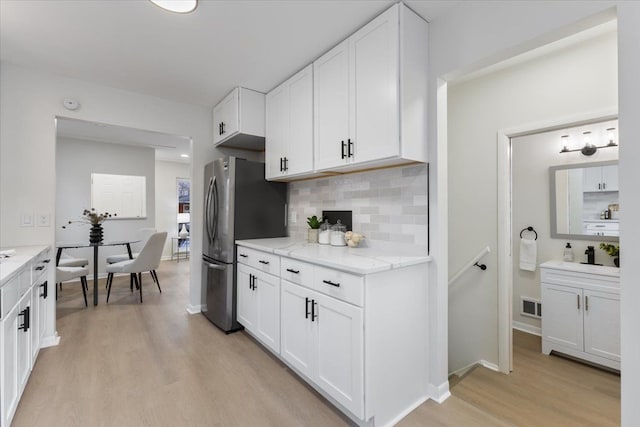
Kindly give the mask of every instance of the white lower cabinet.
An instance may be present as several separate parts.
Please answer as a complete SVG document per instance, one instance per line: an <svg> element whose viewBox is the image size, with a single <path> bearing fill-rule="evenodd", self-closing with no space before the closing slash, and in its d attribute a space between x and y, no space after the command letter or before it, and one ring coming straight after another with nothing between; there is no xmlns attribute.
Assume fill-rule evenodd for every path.
<svg viewBox="0 0 640 427"><path fill-rule="evenodd" d="M264 344L276 352L280 352L280 278L240 264L237 273L237 321Z"/></svg>
<svg viewBox="0 0 640 427"><path fill-rule="evenodd" d="M363 418L363 316L362 309L292 283L282 280L282 357L324 391L355 415Z"/></svg>
<svg viewBox="0 0 640 427"><path fill-rule="evenodd" d="M620 370L620 312L619 279L616 277L545 268L543 263L541 270L542 284L542 351L546 354L555 351Z"/></svg>
<svg viewBox="0 0 640 427"><path fill-rule="evenodd" d="M3 426L9 426L16 409L19 397L18 378L18 335L22 331L18 329L22 316L19 316L20 308L17 304L2 321L2 338L1 342L2 352L1 356L2 368L2 405L1 410Z"/></svg>

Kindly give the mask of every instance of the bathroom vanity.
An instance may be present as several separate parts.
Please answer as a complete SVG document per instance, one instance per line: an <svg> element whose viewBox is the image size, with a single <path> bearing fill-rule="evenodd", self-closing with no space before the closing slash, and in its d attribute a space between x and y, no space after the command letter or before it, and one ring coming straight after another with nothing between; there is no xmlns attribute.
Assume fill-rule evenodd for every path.
<svg viewBox="0 0 640 427"><path fill-rule="evenodd" d="M540 265L541 273L542 307L542 352L547 355L554 351L619 370L620 366L620 285L618 268L559 261L548 261Z"/></svg>

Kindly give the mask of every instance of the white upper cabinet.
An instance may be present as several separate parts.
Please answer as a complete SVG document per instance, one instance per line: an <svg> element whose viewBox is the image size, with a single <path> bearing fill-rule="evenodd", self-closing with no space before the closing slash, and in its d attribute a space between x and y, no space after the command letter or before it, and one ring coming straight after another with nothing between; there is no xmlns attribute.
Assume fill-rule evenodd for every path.
<svg viewBox="0 0 640 427"><path fill-rule="evenodd" d="M310 174L313 170L313 67L309 65L266 95L266 139L265 144L266 178L274 180L281 179L287 179L304 174Z"/></svg>
<svg viewBox="0 0 640 427"><path fill-rule="evenodd" d="M611 165L595 167L588 167L584 168L583 183L583 191L588 192L619 191L618 178L618 166L616 163L615 165Z"/></svg>
<svg viewBox="0 0 640 427"><path fill-rule="evenodd" d="M315 171L354 170L368 167L427 161L426 147L427 93L427 23L403 5L396 4L347 39L314 62Z"/></svg>
<svg viewBox="0 0 640 427"><path fill-rule="evenodd" d="M214 127L213 132L213 141L215 146L224 146L262 151L264 147L265 129L265 95L249 89L237 87L214 107L213 114Z"/></svg>

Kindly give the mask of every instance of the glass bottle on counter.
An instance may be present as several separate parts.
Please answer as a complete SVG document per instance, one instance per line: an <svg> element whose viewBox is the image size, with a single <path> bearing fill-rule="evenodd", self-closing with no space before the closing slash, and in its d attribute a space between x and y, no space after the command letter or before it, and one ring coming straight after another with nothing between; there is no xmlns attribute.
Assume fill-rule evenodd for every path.
<svg viewBox="0 0 640 427"><path fill-rule="evenodd" d="M341 223L341 220L337 220L337 223L331 227L330 244L333 246L346 246L345 235L347 228L344 224Z"/></svg>
<svg viewBox="0 0 640 427"><path fill-rule="evenodd" d="M331 225L326 218L325 220L320 226L318 236L318 243L326 245L330 244L330 229Z"/></svg>
<svg viewBox="0 0 640 427"><path fill-rule="evenodd" d="M566 262L573 262L574 260L574 256L572 248L570 243L568 241L564 250L563 260Z"/></svg>

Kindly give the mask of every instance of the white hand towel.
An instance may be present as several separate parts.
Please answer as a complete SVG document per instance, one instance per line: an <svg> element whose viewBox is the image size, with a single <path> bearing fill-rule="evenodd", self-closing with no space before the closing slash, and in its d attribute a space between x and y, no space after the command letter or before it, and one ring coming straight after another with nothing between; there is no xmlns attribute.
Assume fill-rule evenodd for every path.
<svg viewBox="0 0 640 427"><path fill-rule="evenodd" d="M537 264L537 245L535 240L529 239L520 239L520 269L530 271L535 271Z"/></svg>

